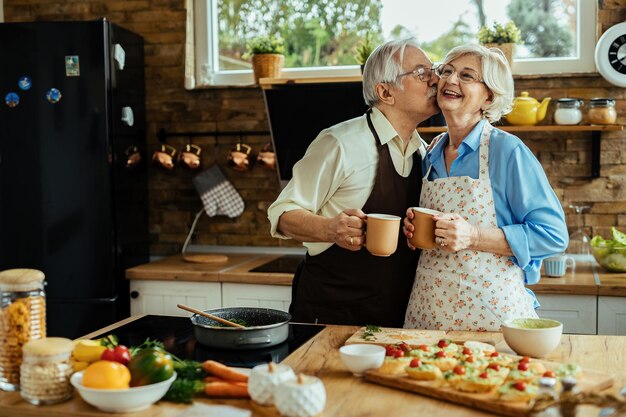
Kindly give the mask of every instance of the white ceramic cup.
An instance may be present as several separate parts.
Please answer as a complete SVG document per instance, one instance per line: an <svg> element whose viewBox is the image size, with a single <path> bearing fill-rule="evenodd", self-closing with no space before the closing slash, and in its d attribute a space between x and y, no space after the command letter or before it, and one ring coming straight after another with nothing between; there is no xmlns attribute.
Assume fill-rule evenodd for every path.
<svg viewBox="0 0 626 417"><path fill-rule="evenodd" d="M562 277L565 275L567 267L575 268L575 260L571 256L563 255L558 256L550 257L543 261L545 275L549 277Z"/></svg>

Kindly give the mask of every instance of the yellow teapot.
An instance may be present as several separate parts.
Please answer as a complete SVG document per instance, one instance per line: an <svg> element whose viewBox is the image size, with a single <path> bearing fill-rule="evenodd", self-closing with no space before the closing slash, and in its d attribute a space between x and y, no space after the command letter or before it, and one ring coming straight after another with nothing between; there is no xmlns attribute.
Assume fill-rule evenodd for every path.
<svg viewBox="0 0 626 417"><path fill-rule="evenodd" d="M547 108L551 98L549 97L545 98L540 102L536 99L529 96L528 92L521 92L521 97L516 97L513 102L513 108L511 112L505 116L506 120L513 125L534 125L545 118Z"/></svg>

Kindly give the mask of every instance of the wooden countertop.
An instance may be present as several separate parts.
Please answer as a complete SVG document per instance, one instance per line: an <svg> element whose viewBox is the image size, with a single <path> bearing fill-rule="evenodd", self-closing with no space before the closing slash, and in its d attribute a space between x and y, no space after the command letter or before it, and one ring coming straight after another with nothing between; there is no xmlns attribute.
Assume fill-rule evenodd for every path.
<svg viewBox="0 0 626 417"><path fill-rule="evenodd" d="M265 255L259 254L227 254L228 262L213 264L202 264L185 262L179 254L157 261L142 265L126 270L126 278L132 280L168 280L241 283L275 285L290 285L294 274L284 273L258 273L249 271L281 256L280 254ZM621 296L626 296L626 273L607 273L599 265L588 262L578 262L574 270L568 270L567 274L561 278L542 277L538 284L528 286L537 294L588 295Z"/></svg>
<svg viewBox="0 0 626 417"><path fill-rule="evenodd" d="M338 349L359 328L351 326L329 326L286 358L283 362L293 367L296 372L318 376L325 384L327 401L323 417L346 417L375 416L414 417L418 409L420 415L433 416L459 416L470 417L493 416L487 413L418 395L365 382L352 376L340 361ZM563 335L560 346L546 359L562 362L574 362L582 367L615 376L615 385L608 392L617 393L626 383L626 336L601 336ZM61 404L37 407L25 403L17 392L0 392L0 417L39 417L43 415L54 417L65 417L78 416L87 417L110 416L89 406L75 393L73 399ZM249 400L215 400L198 397L194 402L198 404L226 404L245 409L250 409L254 417L279 417L273 408L257 406ZM125 414L130 417L179 417L188 406L162 402L141 412ZM458 340L492 340L499 350L508 350L499 333L450 332L449 337ZM598 409L589 407L579 411L578 416L598 416ZM95 333L114 331L114 325ZM138 316L118 323L118 325L139 317Z"/></svg>

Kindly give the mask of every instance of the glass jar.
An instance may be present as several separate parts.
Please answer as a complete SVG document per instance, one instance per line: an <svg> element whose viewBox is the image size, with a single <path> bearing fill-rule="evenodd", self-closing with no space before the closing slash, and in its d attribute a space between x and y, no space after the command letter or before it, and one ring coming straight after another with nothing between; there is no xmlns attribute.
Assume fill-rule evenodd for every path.
<svg viewBox="0 0 626 417"><path fill-rule="evenodd" d="M615 102L613 99L603 98L595 98L590 100L589 104L588 117L591 124L608 125L616 123L617 115L615 107Z"/></svg>
<svg viewBox="0 0 626 417"><path fill-rule="evenodd" d="M30 269L11 269L0 272L0 389L7 391L14 391L19 389L20 371L20 366L22 362L22 347L30 340L46 337L45 300L45 294L43 289L45 276L41 271Z"/></svg>
<svg viewBox="0 0 626 417"><path fill-rule="evenodd" d="M583 101L575 98L562 98L557 100L554 116L554 122L559 125L575 125L581 122L582 116L581 108Z"/></svg>
<svg viewBox="0 0 626 417"><path fill-rule="evenodd" d="M21 395L24 400L35 405L55 404L67 400L72 397L72 387L70 383L70 378L73 371L73 365L70 358L74 343L69 339L54 337L33 340L25 344L23 348L23 361L20 368L20 381Z"/></svg>

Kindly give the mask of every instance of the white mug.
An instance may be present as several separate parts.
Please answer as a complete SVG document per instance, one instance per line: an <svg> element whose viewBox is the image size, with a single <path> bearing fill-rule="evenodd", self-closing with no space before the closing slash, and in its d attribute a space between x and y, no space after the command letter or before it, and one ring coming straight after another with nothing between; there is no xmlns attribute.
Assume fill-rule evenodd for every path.
<svg viewBox="0 0 626 417"><path fill-rule="evenodd" d="M557 255L559 256L549 257L543 261L544 267L545 275L549 277L561 277L565 275L567 267L575 268L575 260L571 256L561 255Z"/></svg>

